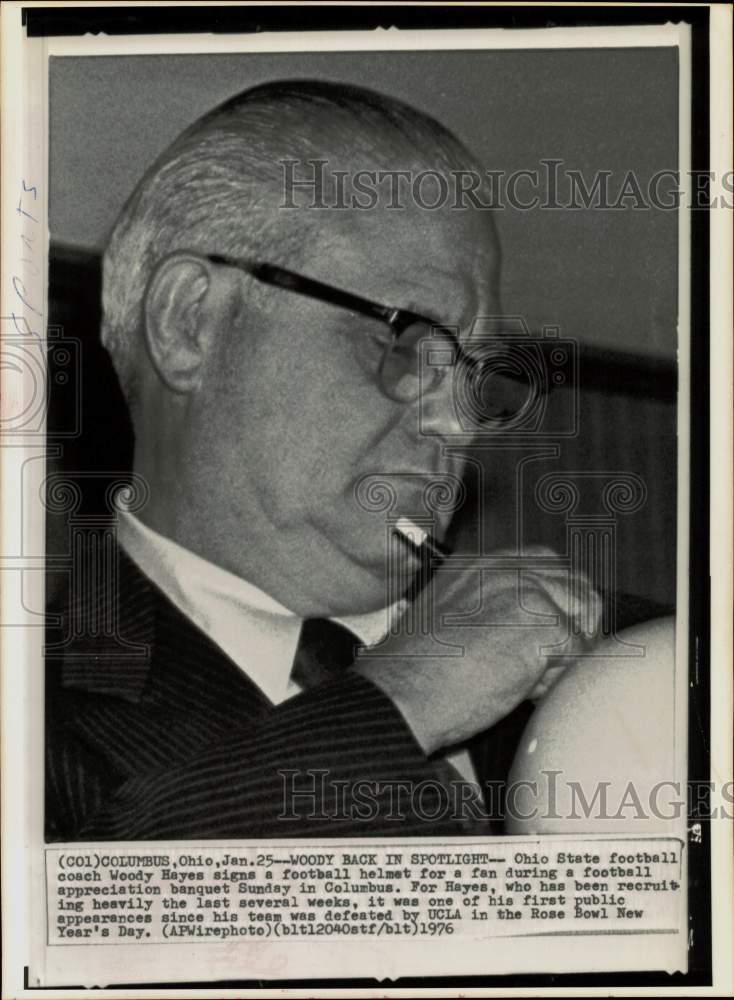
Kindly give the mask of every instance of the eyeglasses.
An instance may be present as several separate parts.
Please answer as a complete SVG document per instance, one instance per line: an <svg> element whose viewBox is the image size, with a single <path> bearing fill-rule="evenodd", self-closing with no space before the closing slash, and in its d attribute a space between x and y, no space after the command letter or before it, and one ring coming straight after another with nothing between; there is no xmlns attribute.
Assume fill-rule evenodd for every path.
<svg viewBox="0 0 734 1000"><path fill-rule="evenodd" d="M454 330L415 312L378 303L271 263L217 254L207 254L205 258L214 264L240 269L263 283L342 308L384 323L389 330L389 339L384 342L378 372L380 389L389 399L402 403L412 403L422 395L435 390L450 370L461 370L477 413L483 413L487 419L508 414L508 408L499 402L497 364L487 365L486 360L472 356L462 347ZM524 379L513 370L513 365L500 365L499 383L509 378L516 388ZM432 352L439 362L433 365L421 365L421 343L430 338Z"/></svg>
<svg viewBox="0 0 734 1000"><path fill-rule="evenodd" d="M421 382L420 343L428 338L436 342L436 349L444 353L450 349L453 361L472 369L479 363L463 350L453 330L412 311L380 304L274 264L241 258L213 254L205 256L211 263L240 269L264 283L342 308L384 323L389 330L389 337L384 344L378 370L380 389L392 400L405 403L415 401L422 392L433 391L446 374L446 365L426 367Z"/></svg>

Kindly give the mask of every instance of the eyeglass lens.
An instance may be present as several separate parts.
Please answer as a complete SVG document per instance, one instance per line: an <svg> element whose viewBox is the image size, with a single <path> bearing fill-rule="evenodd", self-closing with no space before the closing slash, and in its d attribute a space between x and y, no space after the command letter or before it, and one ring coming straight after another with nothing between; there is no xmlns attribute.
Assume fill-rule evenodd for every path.
<svg viewBox="0 0 734 1000"><path fill-rule="evenodd" d="M453 391L459 394L472 413L472 420L477 423L511 419L523 410L532 394L532 380L512 350L500 345L484 346L477 355L460 357L459 346L451 333L422 322L416 322L404 330L385 350L380 370L382 389L389 397L400 402L413 402L422 394L435 390L440 382L449 377L454 379ZM430 340L430 349L423 358L421 346L425 340Z"/></svg>
<svg viewBox="0 0 734 1000"><path fill-rule="evenodd" d="M428 338L433 343L438 340L445 340L446 346L453 352L454 342L450 335L430 326L427 322L416 321L404 329L387 347L383 356L380 371L381 383L384 391L392 399L402 402L414 401L422 393L433 390L446 374L446 368L424 366L421 373L421 343Z"/></svg>

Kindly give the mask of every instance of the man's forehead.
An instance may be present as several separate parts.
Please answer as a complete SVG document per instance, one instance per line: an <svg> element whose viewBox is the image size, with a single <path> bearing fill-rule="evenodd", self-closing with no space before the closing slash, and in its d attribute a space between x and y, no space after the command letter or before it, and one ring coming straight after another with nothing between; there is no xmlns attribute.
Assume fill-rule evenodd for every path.
<svg viewBox="0 0 734 1000"><path fill-rule="evenodd" d="M320 212L322 225L314 227L312 244L306 253L302 244L298 252L300 267L313 276L387 304L427 311L439 318L445 317L447 305L455 313L486 306L494 293L494 279L497 263L497 248L489 222L441 213L432 215L396 211L392 213L331 213L335 218L325 220Z"/></svg>

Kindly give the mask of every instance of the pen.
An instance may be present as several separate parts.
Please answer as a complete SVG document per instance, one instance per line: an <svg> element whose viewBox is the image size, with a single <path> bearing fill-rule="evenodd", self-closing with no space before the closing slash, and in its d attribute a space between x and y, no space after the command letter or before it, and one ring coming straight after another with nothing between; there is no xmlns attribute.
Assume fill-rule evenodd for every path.
<svg viewBox="0 0 734 1000"><path fill-rule="evenodd" d="M420 569L412 581L403 599L411 604L427 584L436 568L446 559L449 553L445 548L424 529L404 516L399 518L395 525L394 534L414 551L420 557Z"/></svg>
<svg viewBox="0 0 734 1000"><path fill-rule="evenodd" d="M398 519L395 526L395 533L422 556L427 555L431 556L436 566L435 560L443 561L449 554L447 550L421 527L413 522L408 518L404 516Z"/></svg>

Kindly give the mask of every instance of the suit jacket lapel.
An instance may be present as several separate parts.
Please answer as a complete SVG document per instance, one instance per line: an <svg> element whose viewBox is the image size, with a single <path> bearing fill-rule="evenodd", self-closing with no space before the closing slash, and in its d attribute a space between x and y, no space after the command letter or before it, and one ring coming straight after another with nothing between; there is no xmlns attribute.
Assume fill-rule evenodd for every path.
<svg viewBox="0 0 734 1000"><path fill-rule="evenodd" d="M236 727L243 727L270 711L271 703L235 663L157 589L119 547L114 547L112 584L100 580L93 586L74 586L64 616L63 637L47 646L48 669L53 669L53 660L61 658L61 690L84 697L76 714L82 736L114 761L115 768L132 774L142 765L169 764Z"/></svg>

